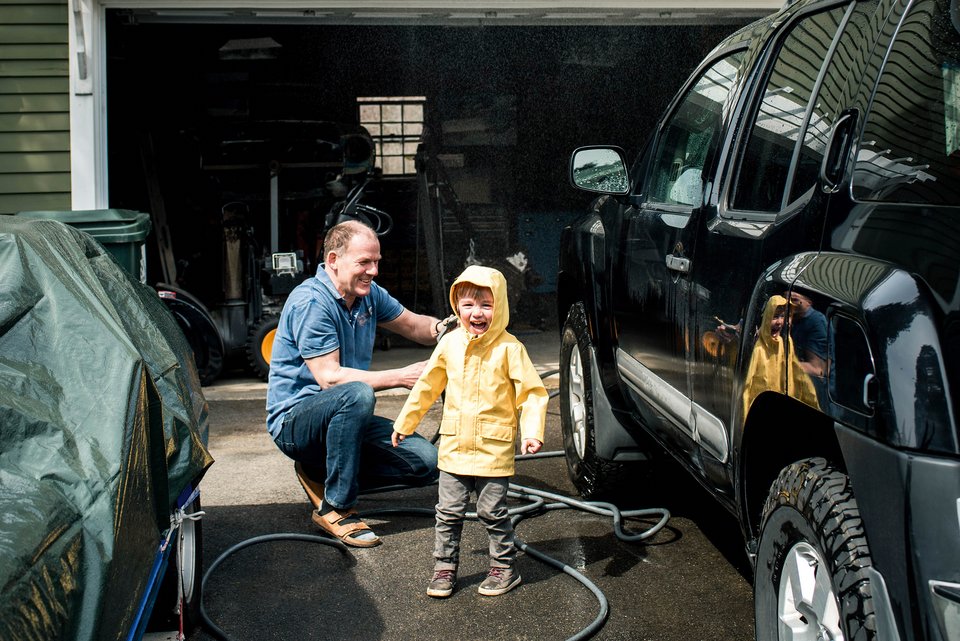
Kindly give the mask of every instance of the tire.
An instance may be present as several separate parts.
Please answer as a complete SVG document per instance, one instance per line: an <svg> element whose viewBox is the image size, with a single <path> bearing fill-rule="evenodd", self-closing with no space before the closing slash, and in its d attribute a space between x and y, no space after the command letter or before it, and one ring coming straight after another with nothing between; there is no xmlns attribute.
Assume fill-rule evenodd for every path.
<svg viewBox="0 0 960 641"><path fill-rule="evenodd" d="M559 399L563 442L569 477L581 495L586 498L595 498L612 494L621 488L629 473L627 465L603 459L597 455L593 398L594 391L591 370L591 342L587 328L587 319L582 303L576 303L570 310L564 325L561 339Z"/></svg>
<svg viewBox="0 0 960 641"><path fill-rule="evenodd" d="M181 585L183 596L183 627L185 633L194 630L201 622L200 607L201 603L202 561L202 520L193 520L185 519L170 541L171 549L168 565L161 584L150 621L149 629L155 631L179 630L180 621ZM199 495L185 510L185 514L193 514L201 510Z"/></svg>
<svg viewBox="0 0 960 641"><path fill-rule="evenodd" d="M797 462L782 470L771 488L763 510L754 585L756 628L756 639L763 641L825 638L849 641L877 640L874 606L867 570L873 563L862 525L859 511L847 476L819 457Z"/></svg>
<svg viewBox="0 0 960 641"><path fill-rule="evenodd" d="M271 314L261 317L249 332L246 345L248 364L252 373L264 381L268 379L273 342L276 332L279 320L278 316Z"/></svg>
<svg viewBox="0 0 960 641"><path fill-rule="evenodd" d="M190 346L201 383L205 386L212 384L220 374L224 365L225 351L222 337L210 314L200 302L186 292L172 288L163 287L157 290L160 298L172 314Z"/></svg>

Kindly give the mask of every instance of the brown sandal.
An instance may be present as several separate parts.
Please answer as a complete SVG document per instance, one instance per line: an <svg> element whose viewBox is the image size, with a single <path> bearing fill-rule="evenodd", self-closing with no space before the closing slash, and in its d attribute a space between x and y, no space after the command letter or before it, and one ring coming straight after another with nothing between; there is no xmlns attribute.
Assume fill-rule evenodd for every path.
<svg viewBox="0 0 960 641"><path fill-rule="evenodd" d="M340 512L335 509L323 515L316 511L313 512L312 519L319 527L348 546L363 548L375 547L381 543L381 539L377 537L370 539L359 539L350 535L373 531L357 516L357 511L352 508L345 512ZM342 524L345 519L357 519L353 523Z"/></svg>

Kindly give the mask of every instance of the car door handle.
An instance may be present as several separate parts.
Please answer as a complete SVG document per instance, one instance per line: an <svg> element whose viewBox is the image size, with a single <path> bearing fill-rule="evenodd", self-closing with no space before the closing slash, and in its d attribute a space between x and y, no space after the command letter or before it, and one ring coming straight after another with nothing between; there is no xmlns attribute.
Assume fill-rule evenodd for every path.
<svg viewBox="0 0 960 641"><path fill-rule="evenodd" d="M867 373L864 378L863 383L863 395L862 402L864 407L872 409L875 407L874 399L875 397L876 379L875 375L871 373Z"/></svg>
<svg viewBox="0 0 960 641"><path fill-rule="evenodd" d="M824 193L836 193L843 178L853 139L854 127L857 121L857 110L848 110L837 119L829 135L826 150L821 161L819 176L821 184L821 188Z"/></svg>
<svg viewBox="0 0 960 641"><path fill-rule="evenodd" d="M666 265L668 269L682 273L688 273L690 270L690 260L676 255L671 254L666 256Z"/></svg>

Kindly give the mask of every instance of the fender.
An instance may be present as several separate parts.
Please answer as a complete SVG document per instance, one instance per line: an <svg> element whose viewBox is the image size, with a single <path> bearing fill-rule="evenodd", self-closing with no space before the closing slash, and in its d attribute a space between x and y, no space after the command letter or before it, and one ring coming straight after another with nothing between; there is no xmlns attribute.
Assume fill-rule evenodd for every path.
<svg viewBox="0 0 960 641"><path fill-rule="evenodd" d="M927 286L913 275L884 261L838 253L823 253L810 260L796 280L794 288L827 302L829 348L833 357L838 349L850 350L848 334L840 341L837 332L846 323L853 323L862 330L865 354L858 365L852 365L849 359L833 359L829 375L830 401L823 409L832 418L890 447L914 449L921 448L951 454L959 452L947 375L936 310ZM838 380L858 383L862 390L859 403L856 394L844 399L838 389ZM859 366L863 371L848 371Z"/></svg>
<svg viewBox="0 0 960 641"><path fill-rule="evenodd" d="M602 197L594 202L591 213L579 219L562 231L560 243L561 251L558 279L558 318L561 328L571 306L578 301L583 303L591 342L591 379L599 383L594 388L594 418L596 425L596 446L598 456L608 460L627 461L647 458L637 448L637 441L624 424L632 420L625 414L622 421L614 407L624 402L618 397L619 384L612 354L612 342L608 315L603 312L609 304L609 282L607 264L607 249L606 226L598 212L608 199ZM609 207L616 207L617 203L609 203Z"/></svg>
<svg viewBox="0 0 960 641"><path fill-rule="evenodd" d="M603 363L599 370L605 375L594 380L601 380L605 386L610 384L612 369L606 365L612 362L609 334L606 330L610 321L602 311L609 305L606 226L598 211L607 198L602 197L595 202L590 213L564 229L560 241L561 252L558 279L558 320L561 331L569 309L576 302L582 302L586 313L591 341Z"/></svg>
<svg viewBox="0 0 960 641"><path fill-rule="evenodd" d="M765 308L770 304L785 305L798 275L817 258L817 252L804 252L783 258L764 270L754 285L744 316L733 391L730 432L734 465L731 471L739 518L747 543L748 553L752 555L758 533L760 512L770 486L779 470L794 461L807 456L824 456L832 461L838 449L830 420L825 418L816 403L816 390L808 386L801 395L797 392L798 386L788 380L789 366L782 367L774 378L752 375L751 362L755 355L762 360L764 349L759 337ZM802 424L808 439L782 439L783 431L770 429L771 424L787 423ZM785 325L781 330L781 337L788 336L789 328Z"/></svg>
<svg viewBox="0 0 960 641"><path fill-rule="evenodd" d="M785 275L813 259L814 253L806 253L777 262L763 272L754 287L744 314L736 372L737 381L733 396L743 400L747 384L746 380L752 355L757 348L760 326L766 304L774 296L785 296L791 284ZM732 413L731 441L734 450L739 453L742 449L749 408L745 403L737 403ZM768 387L763 390L752 390L751 395L754 400L766 391L785 394L787 389L785 377L779 380L767 381ZM741 472L744 465L743 457L735 454L735 459L740 461Z"/></svg>

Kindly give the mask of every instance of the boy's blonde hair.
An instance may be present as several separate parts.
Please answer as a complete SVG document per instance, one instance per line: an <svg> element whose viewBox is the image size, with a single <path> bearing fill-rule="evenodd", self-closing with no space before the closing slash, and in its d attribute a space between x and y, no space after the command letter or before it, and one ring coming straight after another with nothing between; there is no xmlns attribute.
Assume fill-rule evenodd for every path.
<svg viewBox="0 0 960 641"><path fill-rule="evenodd" d="M476 298L481 291L486 291L492 293L492 289L488 287L482 286L469 282L461 282L454 286L453 297L454 301L459 302L462 298L467 297Z"/></svg>

